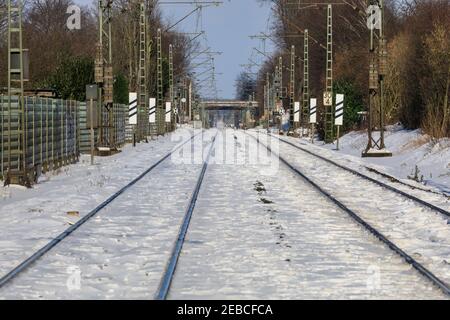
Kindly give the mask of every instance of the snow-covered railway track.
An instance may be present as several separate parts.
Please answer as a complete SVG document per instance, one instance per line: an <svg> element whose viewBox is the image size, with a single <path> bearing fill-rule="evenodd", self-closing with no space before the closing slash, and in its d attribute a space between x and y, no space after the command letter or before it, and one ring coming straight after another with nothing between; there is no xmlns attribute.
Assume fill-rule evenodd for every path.
<svg viewBox="0 0 450 320"><path fill-rule="evenodd" d="M158 290L155 296L156 300L165 300L168 295L177 266L178 260L181 253L192 216L203 181L208 165L209 160L213 149L217 134L217 132L212 141L207 156L204 162L193 192L182 223L176 240L166 267L163 274Z"/></svg>
<svg viewBox="0 0 450 320"><path fill-rule="evenodd" d="M351 173L358 177L371 182L388 190L400 195L421 205L433 211L444 215L450 218L450 212L415 196L407 193L394 187L387 184L378 180L368 176L355 170L340 164L330 159L324 157L318 154L304 148L289 141L279 138L272 134L269 134L270 136L275 137L280 141L308 154L316 158L324 161L336 167ZM402 184L414 189L414 187L403 183ZM428 190L419 189L422 191L426 191Z"/></svg>
<svg viewBox="0 0 450 320"><path fill-rule="evenodd" d="M84 225L101 211L110 206L111 203L126 192L129 192L130 188L140 181L156 168L172 156L176 152L196 137L203 133L198 133L180 144L175 148L157 161L138 176L97 206L97 207L84 216L74 224L69 227L52 239L45 245L36 251L0 278L0 288L1 288L8 284L40 259L75 231Z"/></svg>
<svg viewBox="0 0 450 320"><path fill-rule="evenodd" d="M381 241L390 249L404 259L404 261L410 265L432 283L442 290L446 295L450 296L450 286L443 280L431 271L392 241L377 228L363 218L361 213L357 213L342 201L337 199L337 197L333 195L323 187L319 186L310 176L307 176L303 170L301 171L294 165L279 154L276 154L272 149L261 142L258 137L248 134L250 136L263 146L272 154L278 157L280 161L288 167L294 172L311 185L325 197L338 206L342 210L348 214L351 218Z"/></svg>

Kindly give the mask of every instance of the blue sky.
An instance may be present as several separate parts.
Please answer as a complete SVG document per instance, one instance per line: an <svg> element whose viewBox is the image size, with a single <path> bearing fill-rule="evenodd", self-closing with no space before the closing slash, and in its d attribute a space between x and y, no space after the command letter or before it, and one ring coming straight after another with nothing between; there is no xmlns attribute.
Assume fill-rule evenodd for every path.
<svg viewBox="0 0 450 320"><path fill-rule="evenodd" d="M234 98L235 94L235 89L234 85L236 77L243 68L239 65L248 63L250 57L257 63L262 58L251 49L255 46L261 49L259 41L250 39L249 36L266 31L271 22L270 17L271 12L269 7L260 5L256 0L223 0L223 4L217 7L212 7L204 8L198 29L202 29L206 31L206 39L201 40L203 47L208 46L214 51L221 51L224 53L216 58L216 71L224 74L217 76L217 86L220 91L219 96L223 98ZM161 5L161 9L165 18L175 22L195 8L188 5ZM197 27L197 16L193 15L188 19L178 26L178 30L184 32L195 32ZM93 0L75 0L75 2L82 4L91 4ZM268 48L269 51L270 42L267 42ZM258 68L254 68L255 73Z"/></svg>

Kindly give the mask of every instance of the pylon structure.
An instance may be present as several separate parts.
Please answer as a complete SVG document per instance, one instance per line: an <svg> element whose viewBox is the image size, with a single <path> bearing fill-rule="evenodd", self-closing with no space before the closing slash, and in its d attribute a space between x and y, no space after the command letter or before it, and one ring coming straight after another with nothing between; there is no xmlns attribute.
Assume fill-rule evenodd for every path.
<svg viewBox="0 0 450 320"><path fill-rule="evenodd" d="M384 35L384 7L383 0L369 0L369 5L379 9L369 14L378 14L379 21L377 21L370 27L370 38L369 55L370 59L369 72L369 102L368 125L368 143L366 148L362 155L364 157L381 157L392 156L392 153L386 150L384 138L384 123L385 111L384 88L384 78L387 70L387 58L386 41ZM379 136L374 135L374 131L379 131ZM375 24L378 22L378 26Z"/></svg>
<svg viewBox="0 0 450 320"><path fill-rule="evenodd" d="M265 97L264 98L267 111L267 128L269 131L270 127L271 109L272 109L270 103L270 94L271 90L270 79L270 75L267 71L266 76L265 95Z"/></svg>
<svg viewBox="0 0 450 320"><path fill-rule="evenodd" d="M330 143L334 141L334 113L332 93L333 91L333 53L332 46L333 48L332 17L332 5L327 5L327 36L326 69L326 90L324 94L324 120L325 142ZM327 106L325 95L330 99L330 102Z"/></svg>
<svg viewBox="0 0 450 320"><path fill-rule="evenodd" d="M30 185L30 181L28 175L28 171L26 159L26 127L25 129L26 118L24 106L24 77L23 54L22 21L22 0L8 0L8 15L7 19L8 31L8 108L7 112L3 112L1 141L3 146L2 161L2 165L7 167L7 173L5 179L5 184L14 183ZM13 96L17 96L17 101L13 101Z"/></svg>
<svg viewBox="0 0 450 320"><path fill-rule="evenodd" d="M173 47L171 43L169 46L169 100L171 104L171 122L169 126L168 130L171 131L173 130L175 117L174 114L174 109L175 105L174 104L174 74L173 53Z"/></svg>
<svg viewBox="0 0 450 320"><path fill-rule="evenodd" d="M293 45L291 46L290 61L290 70L289 68L290 76L289 92L289 96L290 124L290 129L288 130L293 130L295 129L294 120L294 116L295 84L295 46Z"/></svg>
<svg viewBox="0 0 450 320"><path fill-rule="evenodd" d="M143 0L139 3L140 8L139 29L139 50L138 73L138 84L137 88L138 94L138 108L137 131L137 141L147 140L147 136L149 132L148 109L147 80L147 54L146 19L146 6Z"/></svg>
<svg viewBox="0 0 450 320"><path fill-rule="evenodd" d="M279 99L282 100L283 96L283 59L281 55L278 60L278 70L279 76L278 74L279 82Z"/></svg>
<svg viewBox="0 0 450 320"><path fill-rule="evenodd" d="M160 134L165 134L165 110L163 98L163 81L162 58L162 38L161 29L158 29L157 32L157 106L156 111L157 133Z"/></svg>
<svg viewBox="0 0 450 320"><path fill-rule="evenodd" d="M302 136L304 129L308 128L309 118L309 48L308 29L304 29L304 41L303 64L303 77L302 100L302 111L301 116Z"/></svg>
<svg viewBox="0 0 450 320"><path fill-rule="evenodd" d="M97 146L97 152L110 152L116 150L113 104L113 81L112 58L112 0L98 0L98 7L99 38L98 39L95 66L95 82L97 83L99 92L98 97L98 117L99 121L98 125L99 131Z"/></svg>

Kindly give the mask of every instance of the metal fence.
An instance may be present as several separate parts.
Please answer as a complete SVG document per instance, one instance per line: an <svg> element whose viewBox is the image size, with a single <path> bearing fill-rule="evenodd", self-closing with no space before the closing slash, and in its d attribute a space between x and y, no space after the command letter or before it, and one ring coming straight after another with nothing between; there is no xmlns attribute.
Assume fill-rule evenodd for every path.
<svg viewBox="0 0 450 320"><path fill-rule="evenodd" d="M0 95L0 130L1 134L0 143L0 178L5 177L8 171L30 179L36 178L40 173L60 167L78 160L79 149L77 140L78 132L77 113L79 102L68 100L34 97L23 97L23 109L19 104L19 96L11 96L11 108L9 102L9 96Z"/></svg>
<svg viewBox="0 0 450 320"><path fill-rule="evenodd" d="M41 173L78 161L80 152L90 152L90 132L86 124L86 103L69 100L35 97L24 97L23 108L19 105L19 96L12 96L10 105L8 96L0 95L0 180L14 174L18 176L18 181L10 181L13 183L26 184L32 183ZM125 129L128 117L128 106L114 103L114 128L107 128L106 132L109 136L109 130L113 130L116 147L120 147L126 142ZM98 130L95 131L96 142ZM108 117L105 113L102 117Z"/></svg>

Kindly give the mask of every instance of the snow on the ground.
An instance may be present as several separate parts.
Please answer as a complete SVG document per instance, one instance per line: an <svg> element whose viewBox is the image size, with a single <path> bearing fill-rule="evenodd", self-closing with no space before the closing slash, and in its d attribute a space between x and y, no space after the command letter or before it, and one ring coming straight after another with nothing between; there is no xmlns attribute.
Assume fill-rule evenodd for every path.
<svg viewBox="0 0 450 320"><path fill-rule="evenodd" d="M178 230L183 218L186 207L201 168L201 164L185 164L171 161L175 158L169 158L123 194L117 199L44 256L16 279L0 290L0 297L7 298L46 299L152 299L156 291ZM143 157L150 156L152 150L141 150ZM198 149L202 149L202 143L192 145ZM209 139L204 139L203 146L209 144Z"/></svg>
<svg viewBox="0 0 450 320"><path fill-rule="evenodd" d="M53 173L48 173L31 189L16 186L0 187L0 214L0 276L26 257L33 251L39 248L90 211L137 176L170 151L179 142L168 135L146 143L140 143L134 148L130 145L126 145L121 152L110 157L96 157L94 166L90 166L90 156L86 155L81 156L79 163L64 167ZM67 214L71 211L79 212L79 216Z"/></svg>
<svg viewBox="0 0 450 320"><path fill-rule="evenodd" d="M346 299L350 298L369 299L375 298L390 299L404 299L408 298L425 299L446 298L443 294L388 248L353 221L349 216L327 200L280 162L278 169L267 176L258 164L236 165L220 165L212 164L208 167L177 269L169 298L174 299ZM243 153L246 143L256 145L255 141L239 131L228 130L227 139L232 141L235 133L239 153Z"/></svg>
<svg viewBox="0 0 450 320"><path fill-rule="evenodd" d="M212 160L216 161L232 152L231 164L210 164L206 173L173 283L169 298L237 298L241 299L308 298L403 298L432 299L445 298L441 292L384 245L364 230L344 213L272 157L255 163L247 164L241 155L254 156L256 143L239 131L226 129L219 133ZM125 299L153 299L201 168L201 161L193 164L170 160L163 163L48 253L11 283L0 290L0 298ZM168 136L136 147L126 146L122 153L106 158L97 158L97 166L89 166L89 156L83 156L80 163L63 168L59 173L50 175L31 190L15 187L1 189L6 196L0 200L0 275L4 274L18 263L126 184L170 151L180 140L174 141ZM437 216L395 197L387 196L386 203L378 203L371 222L381 224L396 243L415 254L433 268L443 269L438 273L448 279L448 265L442 259L448 249L449 229ZM343 187L339 196L361 208L368 209L365 197L347 200ZM353 186L354 178L346 178L338 182L355 189L354 196L367 187ZM296 151L280 145L280 152L289 153L292 161L302 162ZM215 129L208 131L204 141L193 146L200 149L208 144ZM319 175L327 173L326 167L311 172ZM79 211L80 216L67 215L68 211ZM309 159L309 166L318 161ZM372 192L382 192L375 188Z"/></svg>
<svg viewBox="0 0 450 320"><path fill-rule="evenodd" d="M393 153L393 157L381 158L365 158L360 159L362 162L380 169L400 179L406 180L410 183L412 181L409 177L413 178L416 173L416 165L418 170L417 173L419 180L423 180L423 184L433 187L450 195L450 138L444 138L434 142L429 136L424 134L419 130L407 130L398 124L393 126L388 126L385 135L385 143L388 150ZM349 133L340 138L339 144L340 150L334 152L339 154L350 155L361 158L361 154L367 145L367 133L363 131ZM330 150L336 149L334 144L328 144L324 145L319 140L316 144Z"/></svg>

